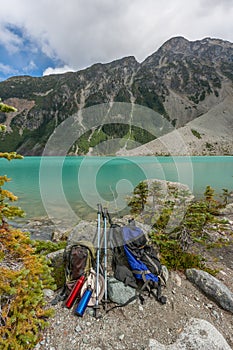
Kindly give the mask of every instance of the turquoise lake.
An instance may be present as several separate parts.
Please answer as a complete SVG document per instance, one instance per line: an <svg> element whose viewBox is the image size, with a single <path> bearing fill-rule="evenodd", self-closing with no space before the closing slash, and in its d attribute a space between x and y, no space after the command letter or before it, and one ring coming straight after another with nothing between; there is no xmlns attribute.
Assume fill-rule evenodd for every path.
<svg viewBox="0 0 233 350"><path fill-rule="evenodd" d="M4 159L0 159L0 175L6 175L13 180L4 187L13 192L19 199L17 203L27 212L27 218L43 216L47 214L53 217L72 217L86 218L96 212L96 207L99 202L108 207L112 207L115 212L120 212L126 210L126 197L132 194L132 190L141 180L154 178L180 182L188 185L196 197L200 197L204 192L207 185L211 186L217 194L221 194L223 188L233 191L233 157L228 156L220 157L151 157L30 157L26 157L22 160L16 160L9 162Z"/></svg>

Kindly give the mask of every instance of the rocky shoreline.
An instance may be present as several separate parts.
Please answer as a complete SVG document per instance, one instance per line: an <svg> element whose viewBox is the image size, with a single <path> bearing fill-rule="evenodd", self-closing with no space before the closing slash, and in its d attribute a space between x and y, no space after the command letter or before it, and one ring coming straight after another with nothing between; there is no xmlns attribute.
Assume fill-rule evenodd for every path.
<svg viewBox="0 0 233 350"><path fill-rule="evenodd" d="M94 317L92 308L88 308L82 318L78 317L73 310L65 308L62 302L54 306L55 313L53 317L49 319L49 326L40 333L41 338L34 350L111 350L115 349L136 350L180 350L187 349L228 350L233 348L233 291L232 287L233 275L233 204L228 204L220 214L223 220L221 224L217 222L204 227L211 242L221 241L229 243L208 250L199 244L197 248L198 252L205 260L205 265L213 270L218 270L216 279L200 270L195 271L170 271L167 285L162 292L167 298L167 303L163 305L159 303L152 297L146 294L143 305L137 300L124 307L114 309L107 314L101 304L100 313L102 317L98 319ZM161 182L159 195L148 197L144 213L150 212L152 206L153 215L158 215L163 210L165 202L169 200L174 203L175 213L171 217L167 226L177 227L184 214L186 206L193 198L192 194L182 185ZM52 240L58 242L65 239L69 236L65 224L58 224L47 218L36 218L22 224L18 223L24 231L29 231L32 239ZM93 242L96 234L96 220L92 221L80 221L72 231L76 230L80 240L88 240ZM146 224L146 214L135 222L147 234L152 227ZM58 271L59 255L62 262L62 250L48 256ZM54 297L54 292L50 290L44 290L48 309ZM128 220L127 216L118 219L117 223L126 224ZM108 307L115 305L111 302ZM111 276L110 269L107 276Z"/></svg>
<svg viewBox="0 0 233 350"><path fill-rule="evenodd" d="M165 293L168 300L166 305L161 305L152 297L147 296L143 305L137 301L125 307L115 309L106 314L102 307L100 312L103 317L95 320L92 309L88 309L82 318L77 317L72 310L65 309L62 303L55 306L55 315L50 321L50 325L41 335L41 340L36 346L35 350L73 350L77 349L102 350L122 349L137 350L142 349L147 350L174 349L214 349L231 350L233 345L233 320L232 313L223 309L200 291L198 287L189 281L185 275L177 272L171 272ZM217 263L220 270L218 277L221 283L228 284L232 289L233 270L221 263ZM47 292L47 301L50 302L54 295Z"/></svg>
<svg viewBox="0 0 233 350"><path fill-rule="evenodd" d="M159 304L153 297L146 296L143 306L137 301L121 308L117 308L106 314L102 306L100 311L102 318L96 319L93 315L93 309L89 307L82 318L75 315L73 310L66 309L61 301L55 308L55 316L49 320L50 325L41 334L41 339L34 350L86 350L110 350L114 349L145 350L157 350L208 349L229 350L233 348L233 291L232 287L233 275L233 265L232 261L233 251L232 234L229 245L200 252L211 268L219 270L216 279L222 287L228 289L228 300L231 306L227 311L218 301L201 289L199 284L191 280L186 273L172 271L169 275L168 283L164 293L168 300L166 305ZM228 230L233 231L233 215L232 204L225 211L225 216L228 220ZM45 297L49 308L51 301L54 297L54 292L45 290ZM43 230L43 223L36 219L30 227ZM86 224L90 228L90 223L81 222L81 231L86 232ZM94 221L92 227L93 231L96 227Z"/></svg>

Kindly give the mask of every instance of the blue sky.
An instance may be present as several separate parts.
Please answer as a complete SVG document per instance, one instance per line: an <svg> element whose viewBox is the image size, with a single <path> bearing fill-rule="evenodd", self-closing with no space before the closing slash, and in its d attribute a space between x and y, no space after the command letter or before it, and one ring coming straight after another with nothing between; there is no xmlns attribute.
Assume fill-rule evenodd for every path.
<svg viewBox="0 0 233 350"><path fill-rule="evenodd" d="M169 38L180 35L190 40L198 40L207 37L214 37L233 42L233 0L197 0L192 2L185 0L167 0L163 2L155 0L41 0L37 2L30 0L7 0L1 3L0 18L0 81L16 75L23 75L40 76L53 73L62 73L66 71L74 71L85 68L97 62L105 63L129 55L134 55L138 61L142 61L149 55L158 49Z"/></svg>
<svg viewBox="0 0 233 350"><path fill-rule="evenodd" d="M4 79L13 75L23 75L42 76L44 71L49 67L54 70L57 66L63 67L65 64L57 55L53 54L48 54L44 52L40 44L37 40L32 37L25 32L24 28L13 24L13 23L5 24L5 30L8 34L9 39L7 43L1 43L0 39L0 80L4 80Z"/></svg>
<svg viewBox="0 0 233 350"><path fill-rule="evenodd" d="M28 75L41 76L47 67L55 68L57 64L58 65L62 65L64 63L55 57L50 57L43 53L40 47L32 38L24 36L24 34L21 29L13 25L11 25L6 28L10 32L16 37L14 38L19 38L20 43L17 49L8 50L5 45L0 45L0 81L6 76L17 75L21 75L23 74Z"/></svg>

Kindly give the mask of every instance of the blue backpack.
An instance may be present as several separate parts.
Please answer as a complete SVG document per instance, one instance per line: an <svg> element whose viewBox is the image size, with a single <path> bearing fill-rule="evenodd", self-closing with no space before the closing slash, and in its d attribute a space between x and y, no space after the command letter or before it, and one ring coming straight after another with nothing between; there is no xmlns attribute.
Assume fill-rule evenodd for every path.
<svg viewBox="0 0 233 350"><path fill-rule="evenodd" d="M113 263L112 265L114 273L114 277L128 285L138 289L140 295L146 288L160 303L165 304L167 298L161 295L161 289L162 285L166 285L168 275L167 270L160 262L152 245L149 245L145 235L141 229L135 225L134 221L132 221L126 226L112 225L110 231L110 238L113 254ZM158 291L155 295L154 290Z"/></svg>
<svg viewBox="0 0 233 350"><path fill-rule="evenodd" d="M157 274L153 274L148 268L147 265L140 260L137 259L135 255L131 252L129 248L125 244L124 248L127 259L127 260L136 279L142 280L145 282L149 280L154 282L157 283L159 282L159 278Z"/></svg>

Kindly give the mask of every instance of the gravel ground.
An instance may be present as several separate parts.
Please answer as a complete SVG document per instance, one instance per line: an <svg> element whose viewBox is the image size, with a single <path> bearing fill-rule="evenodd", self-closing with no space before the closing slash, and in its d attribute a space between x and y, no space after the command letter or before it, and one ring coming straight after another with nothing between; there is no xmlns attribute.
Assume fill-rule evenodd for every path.
<svg viewBox="0 0 233 350"><path fill-rule="evenodd" d="M169 279L167 286L162 293L167 296L167 305L160 305L153 297L146 296L143 306L137 301L121 308L116 308L107 314L101 305L100 311L101 319L96 319L93 315L93 309L88 307L82 319L75 315L74 310L65 308L62 303L55 306L55 313L54 317L50 319L50 326L41 333L41 339L35 349L38 350L82 350L86 349L91 350L110 350L114 349L145 350L149 350L149 339L155 339L164 344L170 344L174 342L185 326L190 318L194 317L203 319L213 324L224 337L229 344L233 349L233 318L230 312L225 311L208 298L186 279L185 274L172 272ZM221 249L217 249L210 253L202 252L211 264L211 266L220 269L217 278L219 279L232 290L233 273L232 252L232 246Z"/></svg>

